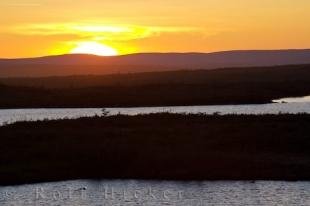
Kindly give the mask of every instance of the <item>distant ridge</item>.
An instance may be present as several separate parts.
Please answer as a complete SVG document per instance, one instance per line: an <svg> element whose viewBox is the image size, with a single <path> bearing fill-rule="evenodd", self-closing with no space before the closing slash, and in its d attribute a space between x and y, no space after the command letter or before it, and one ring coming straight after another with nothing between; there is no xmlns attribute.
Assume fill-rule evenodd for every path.
<svg viewBox="0 0 310 206"><path fill-rule="evenodd" d="M105 57L81 54L70 54L64 55L33 58L13 59L0 59L0 77L22 77L27 76L31 77L38 76L54 76L90 74L105 74L118 72L119 73L137 72L160 71L187 69L213 69L227 67L257 67L264 66L285 65L310 64L310 49L295 49L291 50L242 50L228 51L209 53L141 53L118 56L110 57Z"/></svg>

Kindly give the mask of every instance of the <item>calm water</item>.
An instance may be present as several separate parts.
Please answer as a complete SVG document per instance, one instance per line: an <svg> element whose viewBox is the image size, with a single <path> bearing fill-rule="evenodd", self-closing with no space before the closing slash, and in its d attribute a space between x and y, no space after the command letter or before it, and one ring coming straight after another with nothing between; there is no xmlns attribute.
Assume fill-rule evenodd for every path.
<svg viewBox="0 0 310 206"><path fill-rule="evenodd" d="M268 114L289 113L293 114L302 113L310 113L310 102L300 102L296 103L291 103L283 104L277 103L271 104L249 105L235 105L213 106L189 106L167 107L149 107L127 108L106 108L110 115L119 113L131 115L140 114L156 113L160 112L183 113L201 113L212 114L217 112L221 114ZM49 119L58 119L69 118L71 119L88 116L102 115L102 108L89 108L87 109L6 109L0 110L0 125L11 123L19 121L31 121Z"/></svg>
<svg viewBox="0 0 310 206"><path fill-rule="evenodd" d="M111 181L99 181L77 180L73 181L38 184L9 187L0 187L0 205L5 206L15 206L52 205L89 206L142 205L157 206L161 205L172 206L200 206L213 205L217 206L224 205L246 205L250 206L261 205L293 205L300 206L305 205L310 206L310 182L255 181L255 183L243 181L234 181L176 182L154 181L139 181L131 180L121 181L117 180Z"/></svg>
<svg viewBox="0 0 310 206"><path fill-rule="evenodd" d="M273 102L278 103L295 103L306 102L310 102L310 96L305 96L303 97L295 97L285 98L274 100L273 101Z"/></svg>

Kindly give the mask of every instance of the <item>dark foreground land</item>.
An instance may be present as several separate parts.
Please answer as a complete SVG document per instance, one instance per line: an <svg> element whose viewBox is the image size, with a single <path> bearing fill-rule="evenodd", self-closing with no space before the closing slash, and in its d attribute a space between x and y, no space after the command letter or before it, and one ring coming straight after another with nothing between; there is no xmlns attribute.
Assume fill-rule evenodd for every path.
<svg viewBox="0 0 310 206"><path fill-rule="evenodd" d="M274 99L295 96L305 96L310 94L310 65L296 65L294 66L260 67L254 68L234 68L211 70L181 71L128 74L120 74L101 76L80 76L37 78L18 78L0 79L0 108L40 108L89 107L133 107L137 106L200 105L229 104L252 104L269 103ZM85 66L85 70L89 69Z"/></svg>
<svg viewBox="0 0 310 206"><path fill-rule="evenodd" d="M237 115L217 116L170 114L163 113L150 115L83 118L76 120L67 120L17 123L0 128L0 185L85 178L118 178L188 180L217 180L221 179L238 180L310 180L310 115L303 114L297 115L271 115L253 116Z"/></svg>

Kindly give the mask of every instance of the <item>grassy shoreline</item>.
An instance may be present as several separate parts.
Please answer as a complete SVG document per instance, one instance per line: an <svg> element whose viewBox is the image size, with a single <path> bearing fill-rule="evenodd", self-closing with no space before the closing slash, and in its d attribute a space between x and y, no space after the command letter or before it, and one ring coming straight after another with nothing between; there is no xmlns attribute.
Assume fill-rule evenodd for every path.
<svg viewBox="0 0 310 206"><path fill-rule="evenodd" d="M149 179L172 180L310 180L310 133L308 129L310 122L310 115L305 114L291 115L286 114L278 115L226 115L222 116L171 114L163 113L157 114L130 116L122 115L104 117L82 118L75 120L58 120L31 122L22 122L0 127L1 140L0 149L0 185L6 185L76 179Z"/></svg>

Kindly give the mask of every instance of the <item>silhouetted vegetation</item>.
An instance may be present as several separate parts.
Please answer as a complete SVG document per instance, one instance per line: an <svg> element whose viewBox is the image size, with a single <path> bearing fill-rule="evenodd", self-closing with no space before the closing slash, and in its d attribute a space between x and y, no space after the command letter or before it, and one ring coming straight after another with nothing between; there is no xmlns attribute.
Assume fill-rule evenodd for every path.
<svg viewBox="0 0 310 206"><path fill-rule="evenodd" d="M291 96L301 96L310 94L310 65L302 65L298 66L286 66L259 68L223 69L207 71L203 70L149 73L131 74L123 75L89 76L56 77L33 79L1 79L0 81L8 87L0 87L0 107L4 108L33 107L120 107L143 106L186 105L236 104L269 103L273 99Z"/></svg>
<svg viewBox="0 0 310 206"><path fill-rule="evenodd" d="M75 120L63 120L17 123L0 128L1 139L0 150L0 184L14 184L34 182L86 178L123 178L152 179L213 180L217 179L242 180L262 179L267 180L310 180L310 134L309 130L310 116L305 114L295 115L230 115L224 116L188 115L163 113L146 115L130 116L123 115L102 117L86 118Z"/></svg>

